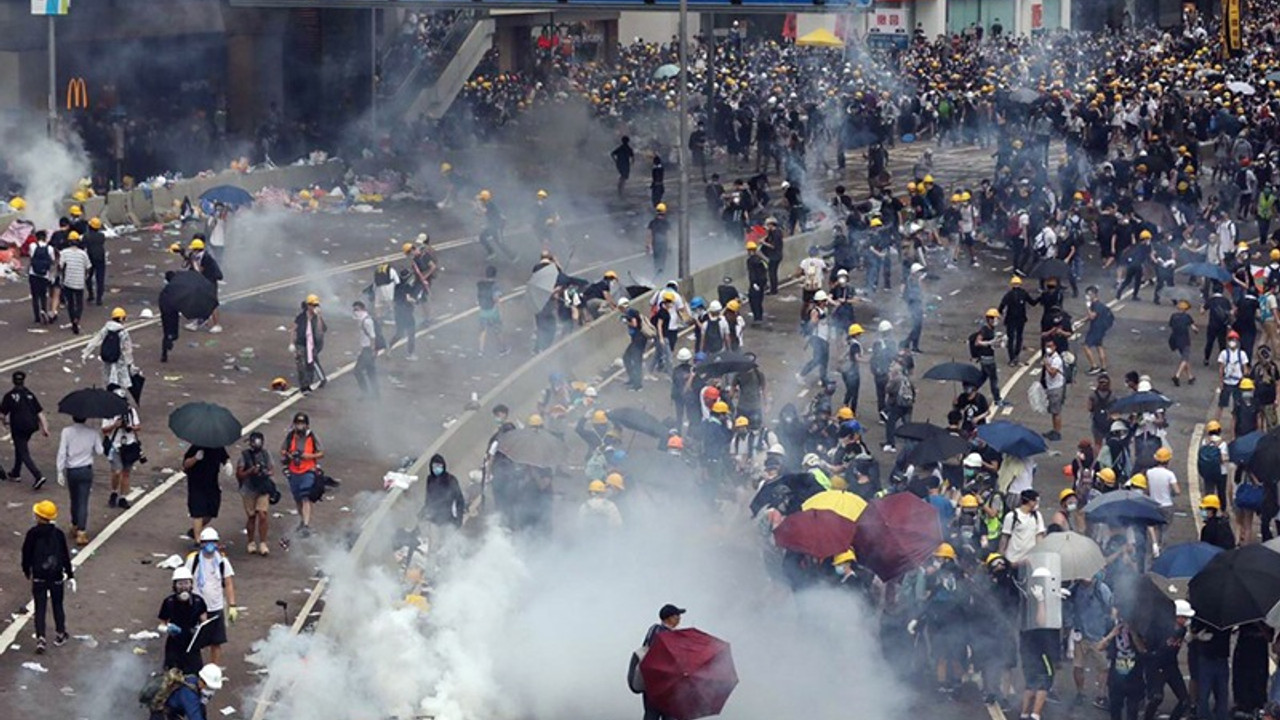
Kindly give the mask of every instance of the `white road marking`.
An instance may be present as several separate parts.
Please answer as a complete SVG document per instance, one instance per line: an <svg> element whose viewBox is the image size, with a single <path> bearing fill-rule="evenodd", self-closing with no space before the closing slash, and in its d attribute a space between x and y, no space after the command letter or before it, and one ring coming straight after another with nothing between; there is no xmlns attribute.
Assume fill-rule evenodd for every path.
<svg viewBox="0 0 1280 720"><path fill-rule="evenodd" d="M1187 462L1187 472L1185 478L1187 493L1191 506L1191 515L1196 528L1197 540L1203 524L1199 514L1199 509L1202 498L1200 486L1198 467L1198 454L1204 433L1205 423L1197 423L1194 428L1190 439L1186 456Z"/></svg>

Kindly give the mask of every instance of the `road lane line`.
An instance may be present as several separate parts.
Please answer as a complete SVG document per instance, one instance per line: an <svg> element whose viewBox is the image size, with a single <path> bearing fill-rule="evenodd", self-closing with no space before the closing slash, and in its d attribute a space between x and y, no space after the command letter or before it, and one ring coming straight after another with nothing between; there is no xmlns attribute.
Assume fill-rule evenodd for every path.
<svg viewBox="0 0 1280 720"><path fill-rule="evenodd" d="M1196 538L1198 539L1202 524L1199 512L1200 505L1202 498L1198 468L1198 452L1203 439L1205 423L1197 423L1192 432L1186 457L1187 463L1186 486L1191 508L1191 514L1196 530Z"/></svg>

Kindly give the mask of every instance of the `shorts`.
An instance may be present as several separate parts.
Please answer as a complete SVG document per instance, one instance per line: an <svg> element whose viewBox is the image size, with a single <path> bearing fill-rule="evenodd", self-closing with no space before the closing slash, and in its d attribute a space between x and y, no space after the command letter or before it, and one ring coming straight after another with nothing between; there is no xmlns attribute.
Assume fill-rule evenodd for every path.
<svg viewBox="0 0 1280 720"><path fill-rule="evenodd" d="M501 316L497 308L491 309L483 309L479 310L478 315L479 321L482 328L491 329L500 329L502 326Z"/></svg>
<svg viewBox="0 0 1280 720"><path fill-rule="evenodd" d="M1217 407L1222 408L1229 408L1238 393L1238 385L1227 384L1223 384L1220 390L1218 397Z"/></svg>
<svg viewBox="0 0 1280 720"><path fill-rule="evenodd" d="M1048 412L1052 415L1059 415L1062 411L1065 399L1065 386L1046 390L1048 405Z"/></svg>
<svg viewBox="0 0 1280 720"><path fill-rule="evenodd" d="M244 509L247 516L250 516L258 512L268 512L270 504L270 496L264 493L246 492L242 492L241 496Z"/></svg>
<svg viewBox="0 0 1280 720"><path fill-rule="evenodd" d="M223 645L227 643L226 621L224 616L225 610L209 610L207 614L208 623L199 630L199 647L207 647L217 645Z"/></svg>
<svg viewBox="0 0 1280 720"><path fill-rule="evenodd" d="M211 483L194 480L188 477L188 493L187 502L189 517L194 518L214 518L218 517L221 501L221 492L216 479Z"/></svg>
<svg viewBox="0 0 1280 720"><path fill-rule="evenodd" d="M1191 356L1191 347L1188 345L1184 346L1179 346L1175 348L1179 356L1181 362L1190 362Z"/></svg>
<svg viewBox="0 0 1280 720"><path fill-rule="evenodd" d="M1097 650L1094 643L1086 639L1073 642L1072 668L1100 671L1107 668L1107 660L1105 654Z"/></svg>
<svg viewBox="0 0 1280 720"><path fill-rule="evenodd" d="M971 247L975 245L975 234L972 232L960 232L960 243L966 247Z"/></svg>
<svg viewBox="0 0 1280 720"><path fill-rule="evenodd" d="M1084 341L1085 347L1094 348L1098 348L1102 346L1106 331L1105 329L1096 327L1092 322L1087 331Z"/></svg>
<svg viewBox="0 0 1280 720"><path fill-rule="evenodd" d="M1057 655L1057 648L1059 644L1060 630L1037 630L1023 631L1020 636L1019 649L1021 665L1026 689L1030 691L1046 691L1052 688L1054 676L1054 661Z"/></svg>
<svg viewBox="0 0 1280 720"><path fill-rule="evenodd" d="M114 471L129 471L137 462L141 456L141 447L139 443L134 443L130 444L113 447L109 457L109 462L110 468Z"/></svg>
<svg viewBox="0 0 1280 720"><path fill-rule="evenodd" d="M309 471L297 474L291 473L286 473L291 494L296 503L308 498L317 478L314 472Z"/></svg>

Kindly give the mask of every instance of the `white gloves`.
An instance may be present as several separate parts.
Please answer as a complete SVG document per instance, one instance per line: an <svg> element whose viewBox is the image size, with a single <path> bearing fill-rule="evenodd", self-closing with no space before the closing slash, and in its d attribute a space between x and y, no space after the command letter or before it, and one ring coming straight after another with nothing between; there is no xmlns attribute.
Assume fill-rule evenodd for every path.
<svg viewBox="0 0 1280 720"><path fill-rule="evenodd" d="M907 625L907 630L909 634L914 635L916 634L918 624L918 620L912 619Z"/></svg>
<svg viewBox="0 0 1280 720"><path fill-rule="evenodd" d="M77 583L76 579L72 578L66 581L67 586L74 595L77 591Z"/></svg>
<svg viewBox="0 0 1280 720"><path fill-rule="evenodd" d="M61 487L66 487L66 478L65 471L59 470L57 474L56 483Z"/></svg>
<svg viewBox="0 0 1280 720"><path fill-rule="evenodd" d="M1044 590L1041 586L1037 585L1033 585L1030 589L1031 594L1037 602L1043 602L1045 597Z"/></svg>

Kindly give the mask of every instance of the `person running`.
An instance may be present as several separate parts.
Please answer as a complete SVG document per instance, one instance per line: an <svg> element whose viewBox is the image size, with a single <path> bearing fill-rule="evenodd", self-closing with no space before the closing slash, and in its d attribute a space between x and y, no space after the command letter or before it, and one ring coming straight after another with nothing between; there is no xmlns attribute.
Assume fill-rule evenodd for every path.
<svg viewBox="0 0 1280 720"><path fill-rule="evenodd" d="M1179 363L1171 380L1175 387L1179 387L1184 376L1188 385L1194 385L1196 379L1191 367L1190 361L1192 344L1191 339L1192 333L1199 333L1199 328L1189 312L1191 305L1187 300L1179 300L1176 305L1177 309L1169 318L1168 323L1170 334L1168 341L1169 349L1178 354Z"/></svg>
<svg viewBox="0 0 1280 720"><path fill-rule="evenodd" d="M36 243L31 247L28 268L28 278L34 322L40 325L54 323L57 314L51 311L51 295L57 272L57 252L48 241L46 231L40 230L35 233Z"/></svg>
<svg viewBox="0 0 1280 720"><path fill-rule="evenodd" d="M6 479L16 482L20 481L21 470L24 466L31 474L33 479L32 490L38 490L47 482L46 478L35 463L30 451L29 444L31 437L38 431L45 437L49 437L48 425L42 406L34 393L25 385L26 373L19 370L11 374L13 386L0 401L0 415L11 436L15 453L12 469L6 474Z"/></svg>
<svg viewBox="0 0 1280 720"><path fill-rule="evenodd" d="M73 417L73 424L61 430L57 458L58 483L68 488L71 510L72 527L77 547L83 547L91 541L88 534L89 502L93 481L93 464L95 456L103 453L101 434L98 429L88 427L86 418Z"/></svg>
<svg viewBox="0 0 1280 720"><path fill-rule="evenodd" d="M36 524L26 532L21 551L21 567L24 577L32 583L31 591L34 603L34 617L36 637L35 654L43 654L46 650L47 612L51 604L55 626L54 647L60 647L69 640L64 605L64 595L66 588L75 593L76 583L66 536L56 524L58 509L50 500L42 500L32 506Z"/></svg>
<svg viewBox="0 0 1280 720"><path fill-rule="evenodd" d="M87 293L86 300L91 301L97 306L102 306L105 292L106 268L106 237L102 230L103 223L99 217L92 217L87 224L87 229L82 238L81 245L88 256L91 270L86 276L86 285Z"/></svg>
<svg viewBox="0 0 1280 720"><path fill-rule="evenodd" d="M618 174L617 189L618 197L622 196L626 183L629 179L635 154L630 144L630 138L622 135L619 145L610 153Z"/></svg>
<svg viewBox="0 0 1280 720"><path fill-rule="evenodd" d="M102 432L111 471L111 491L108 502L110 508L128 509L131 505L127 497L130 492L130 482L132 467L139 462L144 461L139 433L142 426L137 409L128 403L128 394L126 390L117 386L107 388L125 401L127 408L125 413L114 418L102 420Z"/></svg>
<svg viewBox="0 0 1280 720"><path fill-rule="evenodd" d="M1027 306L1034 303L1028 292L1022 288L1022 278L1016 275L1010 279L1010 289L1004 294L997 308L1004 319L1005 333L1007 337L1007 347L1010 367L1020 364L1020 358L1023 348L1025 326L1028 320Z"/></svg>
<svg viewBox="0 0 1280 720"><path fill-rule="evenodd" d="M207 611L208 623L199 629L198 644L203 648L210 648L209 661L215 665L220 664L223 646L227 641L227 625L237 621L239 610L236 603L235 572L229 559L224 556L220 549L220 536L214 527L204 527L199 536L199 549L189 554L184 565L194 578L193 591L203 598Z"/></svg>
<svg viewBox="0 0 1280 720"><path fill-rule="evenodd" d="M102 364L103 386L115 385L125 388L130 387L136 370L134 362L134 347L131 336L125 325L128 313L121 307L115 307L111 312L110 318L98 332L87 343L81 353L81 362L86 362L96 353Z"/></svg>
<svg viewBox="0 0 1280 720"><path fill-rule="evenodd" d="M318 472L318 460L323 458L325 453L319 439L310 429L309 416L304 412L295 413L291 430L284 439L280 448L281 462L285 469L285 475L301 521L296 533L301 537L307 537L311 534L310 524L315 485L323 482Z"/></svg>
<svg viewBox="0 0 1280 720"><path fill-rule="evenodd" d="M327 331L327 324L321 314L319 296L310 293L302 303L300 311L294 320L294 336L292 344L300 393L312 392L313 384L317 382L316 389L323 388L327 383L327 377L321 365L319 356L324 347L324 337Z"/></svg>
<svg viewBox="0 0 1280 720"><path fill-rule="evenodd" d="M198 272L211 283L215 291L215 300L219 283L224 279L222 270L216 258L207 252L204 237L200 234L196 234L188 245L188 249L185 259L187 267ZM186 327L189 331L196 331L203 325L208 326L209 333L219 333L223 331L219 321L219 313L216 305L210 316L203 320L191 320Z"/></svg>
<svg viewBox="0 0 1280 720"><path fill-rule="evenodd" d="M268 529L271 498L279 493L272 478L273 468L269 452L264 449L265 438L262 432L254 430L248 437L248 448L243 449L236 467L236 476L246 517L247 553L251 555L256 553L265 556L269 555Z"/></svg>
<svg viewBox="0 0 1280 720"><path fill-rule="evenodd" d="M981 326L970 338L970 346L971 356L976 360L988 383L992 394L992 398L998 407L1007 407L1008 403L1001 397L997 363L995 355L995 348L1002 340L996 330L996 324L1000 317L1000 310L996 308L989 308L986 312Z"/></svg>
<svg viewBox="0 0 1280 720"><path fill-rule="evenodd" d="M491 265L486 267L484 279L476 282L479 324L479 332L477 342L479 354L484 355L491 335L500 355L505 355L511 351L504 338L500 306L502 298L497 279L497 268Z"/></svg>
<svg viewBox="0 0 1280 720"><path fill-rule="evenodd" d="M183 456L183 469L187 477L187 502L188 514L192 522L190 536L194 542L199 538L203 529L219 516L221 501L220 472L223 464L229 461L229 455L223 447L203 447L191 445Z"/></svg>

